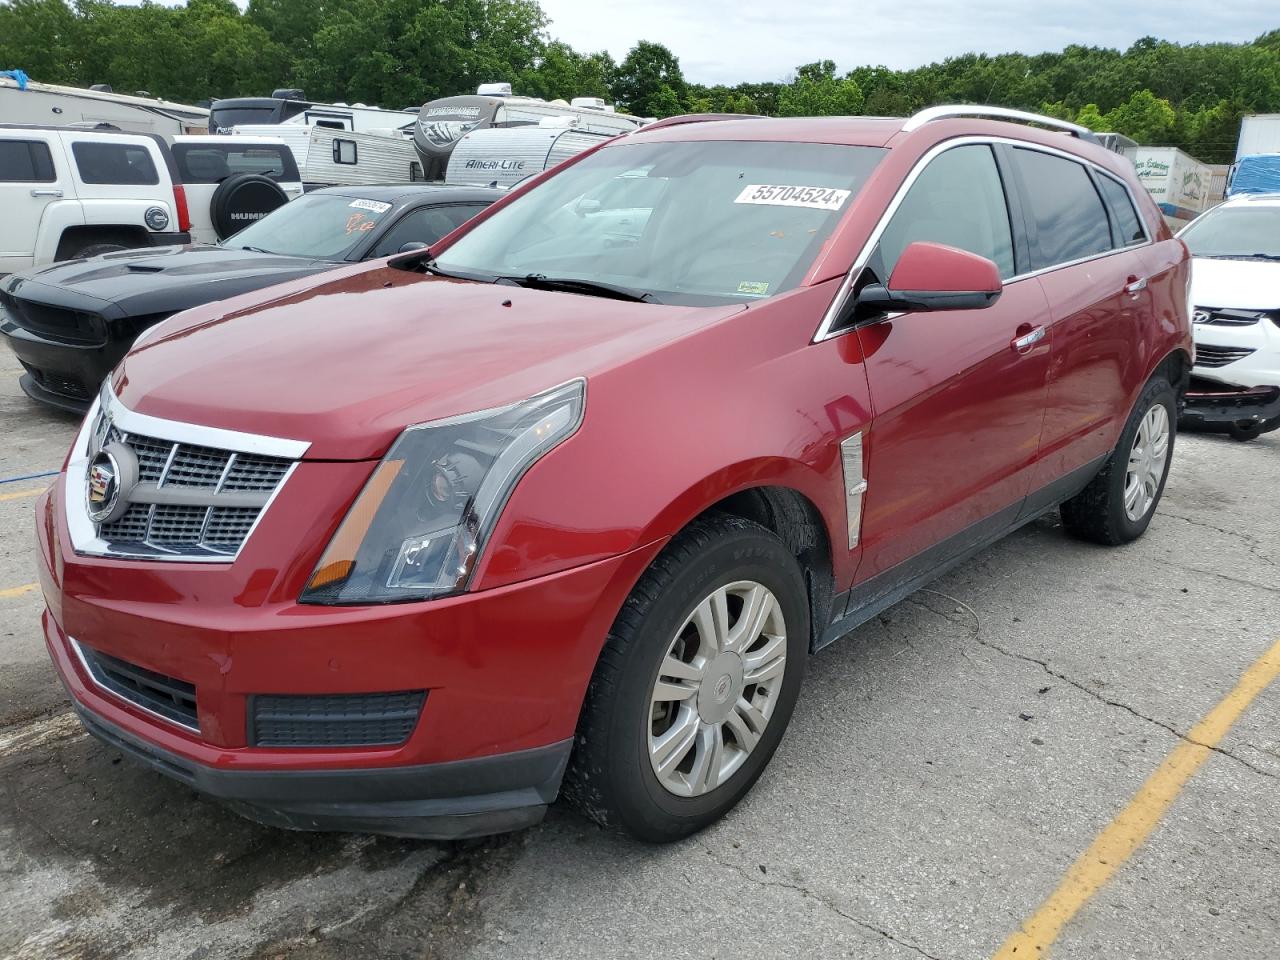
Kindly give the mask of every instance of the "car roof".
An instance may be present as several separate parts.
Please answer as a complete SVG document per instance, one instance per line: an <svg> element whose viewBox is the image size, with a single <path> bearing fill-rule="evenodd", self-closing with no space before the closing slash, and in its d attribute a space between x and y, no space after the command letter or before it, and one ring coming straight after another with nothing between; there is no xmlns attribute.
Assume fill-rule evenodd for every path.
<svg viewBox="0 0 1280 960"><path fill-rule="evenodd" d="M671 125L658 124L651 128L644 127L627 135L626 140L667 141L742 140L822 143L867 146L884 146L890 138L902 131L906 120L902 118L864 117L840 117L763 118L720 119Z"/></svg>
<svg viewBox="0 0 1280 960"><path fill-rule="evenodd" d="M1247 205L1280 206L1280 192L1274 193L1252 194L1238 194L1227 199L1221 206L1242 206Z"/></svg>
<svg viewBox="0 0 1280 960"><path fill-rule="evenodd" d="M501 189L443 184L410 183L386 185L354 185L327 187L309 191L308 194L325 194L395 203L403 203L423 199L441 202L476 201L492 202L504 196L507 191Z"/></svg>

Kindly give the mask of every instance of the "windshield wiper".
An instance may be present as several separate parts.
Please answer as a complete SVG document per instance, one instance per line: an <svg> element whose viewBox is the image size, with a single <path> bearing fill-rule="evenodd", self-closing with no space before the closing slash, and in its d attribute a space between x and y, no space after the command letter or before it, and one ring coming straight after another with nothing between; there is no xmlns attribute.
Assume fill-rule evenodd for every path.
<svg viewBox="0 0 1280 960"><path fill-rule="evenodd" d="M1280 261L1280 253L1268 253L1259 252L1255 253L1236 253L1206 254L1198 255L1203 258L1208 259L1249 260Z"/></svg>
<svg viewBox="0 0 1280 960"><path fill-rule="evenodd" d="M538 273L516 277L496 277L494 283L507 283L534 289L574 292L633 302L661 303L652 293L637 290L623 286L594 280L574 278L554 278Z"/></svg>
<svg viewBox="0 0 1280 960"><path fill-rule="evenodd" d="M274 252L258 247L247 245L241 245L240 249L264 254L275 255Z"/></svg>

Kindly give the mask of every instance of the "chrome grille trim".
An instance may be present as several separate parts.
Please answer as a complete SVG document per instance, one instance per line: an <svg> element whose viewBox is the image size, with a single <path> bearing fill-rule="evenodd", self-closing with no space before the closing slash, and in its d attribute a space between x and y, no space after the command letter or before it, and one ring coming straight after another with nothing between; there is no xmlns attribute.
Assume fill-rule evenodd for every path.
<svg viewBox="0 0 1280 960"><path fill-rule="evenodd" d="M73 547L80 554L126 559L143 559L170 562L232 563L310 446L306 441L269 437L160 419L129 410L116 398L107 383L89 411L74 444L66 472L64 507ZM127 444L132 439L153 450L149 467L140 470L140 482L128 493L129 511L109 525L119 534L143 532L144 540L114 538L89 519L85 494L88 465L98 449L115 438ZM212 455L228 457L212 483L193 484ZM180 482L169 482L174 463L190 463ZM160 452L152 440L168 445L163 466L155 468Z"/></svg>
<svg viewBox="0 0 1280 960"><path fill-rule="evenodd" d="M858 432L842 440L840 445L847 515L848 546L853 550L859 543L863 498L868 486L865 476L863 457L862 433Z"/></svg>

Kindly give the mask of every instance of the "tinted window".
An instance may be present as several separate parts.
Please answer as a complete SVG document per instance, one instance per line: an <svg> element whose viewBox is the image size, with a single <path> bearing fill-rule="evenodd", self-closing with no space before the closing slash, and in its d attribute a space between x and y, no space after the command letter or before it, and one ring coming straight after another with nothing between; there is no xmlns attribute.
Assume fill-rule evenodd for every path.
<svg viewBox="0 0 1280 960"><path fill-rule="evenodd" d="M948 245L985 257L996 263L1003 278L1012 277L1015 272L1010 220L1002 185L991 148L983 144L950 149L930 162L911 186L882 234L879 251L885 277L889 277L903 250L912 242L927 241Z"/></svg>
<svg viewBox="0 0 1280 960"><path fill-rule="evenodd" d="M1099 175L1098 180L1104 197L1115 220L1121 243L1125 245L1145 241L1146 234L1129 194L1125 187L1117 181L1104 175Z"/></svg>
<svg viewBox="0 0 1280 960"><path fill-rule="evenodd" d="M1179 234L1189 248L1193 256L1201 257L1252 258L1260 259L1280 257L1280 206L1251 203L1247 205L1217 207L1201 215ZM1280 299L1273 294L1272 304Z"/></svg>
<svg viewBox="0 0 1280 960"><path fill-rule="evenodd" d="M647 141L639 138L610 145L571 165L515 199L439 255L440 269L478 278L535 274L608 283L651 294L658 302L691 305L746 302L790 290L800 282L883 153L879 148L808 143L753 141Z"/></svg>
<svg viewBox="0 0 1280 960"><path fill-rule="evenodd" d="M159 178L149 151L141 146L127 144L84 141L73 143L72 150L81 179L85 184L150 185L158 184Z"/></svg>
<svg viewBox="0 0 1280 960"><path fill-rule="evenodd" d="M43 141L3 140L0 144L0 182L54 182L55 178L52 159L48 146Z"/></svg>
<svg viewBox="0 0 1280 960"><path fill-rule="evenodd" d="M233 175L245 173L262 174L278 181L294 182L300 179L291 151L284 145L250 145L179 143L174 145L173 152L181 179L185 183L217 183Z"/></svg>
<svg viewBox="0 0 1280 960"><path fill-rule="evenodd" d="M1081 164L1055 155L1019 148L1014 153L1030 200L1031 214L1036 226L1039 250L1033 252L1033 268L1038 269L1095 255L1112 249L1110 227L1104 206L1085 167Z"/></svg>
<svg viewBox="0 0 1280 960"><path fill-rule="evenodd" d="M484 209L487 204L455 204L440 206L419 208L408 213L395 224L379 242L369 256L374 257L388 256L399 251L400 247L409 242L434 243Z"/></svg>
<svg viewBox="0 0 1280 960"><path fill-rule="evenodd" d="M335 194L311 193L284 205L222 242L223 246L235 249L252 247L266 252L331 260L340 260L379 227L392 208L391 203Z"/></svg>

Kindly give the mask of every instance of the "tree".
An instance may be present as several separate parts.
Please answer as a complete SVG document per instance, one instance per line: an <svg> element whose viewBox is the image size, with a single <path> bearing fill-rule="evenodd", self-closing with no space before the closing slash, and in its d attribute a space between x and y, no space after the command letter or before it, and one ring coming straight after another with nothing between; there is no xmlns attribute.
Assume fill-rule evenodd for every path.
<svg viewBox="0 0 1280 960"><path fill-rule="evenodd" d="M547 99L570 99L577 96L594 96L604 98L610 97L609 81L617 67L608 53L604 52L583 56L561 41L549 42L543 53L534 64L519 75L516 91L524 95L543 97Z"/></svg>
<svg viewBox="0 0 1280 960"><path fill-rule="evenodd" d="M79 48L82 41L81 22L63 0L15 0L0 6L0 69L22 69L33 79L48 82L75 82L79 80Z"/></svg>
<svg viewBox="0 0 1280 960"><path fill-rule="evenodd" d="M1141 144L1158 145L1168 145L1174 131L1176 112L1167 100L1159 99L1150 90L1144 89L1133 94L1129 100L1107 113L1105 122L1109 129L1124 134Z"/></svg>
<svg viewBox="0 0 1280 960"><path fill-rule="evenodd" d="M782 88L778 96L778 115L783 116L809 116L856 115L861 114L864 100L862 92L856 81L850 78L839 79L835 75L835 64L830 59L800 66L792 83Z"/></svg>
<svg viewBox="0 0 1280 960"><path fill-rule="evenodd" d="M619 105L634 115L662 117L682 112L681 103L686 98L687 87L677 58L666 46L648 41L639 41L619 66L613 82L613 95Z"/></svg>
<svg viewBox="0 0 1280 960"><path fill-rule="evenodd" d="M1075 117L1075 122L1096 132L1106 132L1107 122L1095 103L1087 103Z"/></svg>

